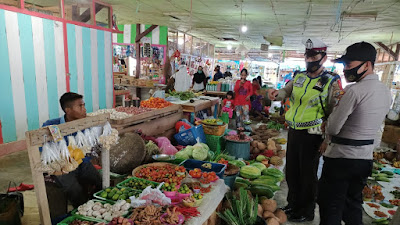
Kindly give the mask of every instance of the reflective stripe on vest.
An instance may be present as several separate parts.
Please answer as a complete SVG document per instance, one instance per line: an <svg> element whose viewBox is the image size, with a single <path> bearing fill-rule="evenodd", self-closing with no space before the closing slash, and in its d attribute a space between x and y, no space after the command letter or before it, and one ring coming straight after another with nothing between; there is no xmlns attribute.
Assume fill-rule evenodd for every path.
<svg viewBox="0 0 400 225"><path fill-rule="evenodd" d="M320 101L319 97L321 96L324 108L327 108L327 100L330 84L336 78L325 71L323 74L315 78L309 78L305 73L297 74L293 82L293 87L292 94L290 98L290 109L286 113L285 118L289 126L294 129L307 129L320 126L323 122L322 118L325 116ZM327 76L328 80L326 84L321 90L317 90L321 85L321 81L320 81L323 76ZM317 89L313 88L316 87Z"/></svg>

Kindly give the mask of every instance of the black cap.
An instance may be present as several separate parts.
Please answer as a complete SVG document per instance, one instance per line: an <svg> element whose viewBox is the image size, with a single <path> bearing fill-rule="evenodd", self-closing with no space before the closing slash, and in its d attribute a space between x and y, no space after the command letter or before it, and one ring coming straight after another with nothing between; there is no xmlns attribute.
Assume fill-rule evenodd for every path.
<svg viewBox="0 0 400 225"><path fill-rule="evenodd" d="M376 59L376 50L370 43L364 42L358 42L346 48L346 50L345 54L341 57L337 59L333 60L333 62L340 62L344 63L354 61L370 61L374 63Z"/></svg>

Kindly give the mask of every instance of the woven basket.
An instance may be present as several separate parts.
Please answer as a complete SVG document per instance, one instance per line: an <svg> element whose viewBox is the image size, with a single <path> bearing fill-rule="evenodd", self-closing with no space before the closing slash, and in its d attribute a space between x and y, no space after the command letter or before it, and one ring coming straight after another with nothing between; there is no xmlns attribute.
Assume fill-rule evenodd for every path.
<svg viewBox="0 0 400 225"><path fill-rule="evenodd" d="M135 177L136 172L143 168L143 167L154 166L165 167L163 166L169 165L175 168L176 167L178 166L170 163L160 162L154 162L156 163L152 163L139 166L135 168L132 172L132 176Z"/></svg>
<svg viewBox="0 0 400 225"><path fill-rule="evenodd" d="M208 125L203 123L203 129L205 134L211 135L220 136L224 134L227 127L227 124L221 125Z"/></svg>

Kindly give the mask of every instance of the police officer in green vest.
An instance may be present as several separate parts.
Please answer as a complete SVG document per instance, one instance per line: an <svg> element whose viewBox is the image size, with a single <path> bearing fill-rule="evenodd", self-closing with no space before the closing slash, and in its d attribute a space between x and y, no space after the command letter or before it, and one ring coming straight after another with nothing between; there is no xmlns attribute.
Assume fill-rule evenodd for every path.
<svg viewBox="0 0 400 225"><path fill-rule="evenodd" d="M319 148L323 141L321 126L327 118L335 105L342 90L339 75L327 71L323 66L327 59L326 51L327 47L322 41L312 38L302 40L306 47L305 55L306 71L301 72L281 90L269 89L268 94L269 100L276 100L280 101L288 97L290 100L290 107L285 116L286 122L289 126L287 150L286 178L289 190L287 198L288 204L283 210L289 215L289 221L298 222L312 221L314 218L314 213L317 190L317 173L320 155Z"/></svg>

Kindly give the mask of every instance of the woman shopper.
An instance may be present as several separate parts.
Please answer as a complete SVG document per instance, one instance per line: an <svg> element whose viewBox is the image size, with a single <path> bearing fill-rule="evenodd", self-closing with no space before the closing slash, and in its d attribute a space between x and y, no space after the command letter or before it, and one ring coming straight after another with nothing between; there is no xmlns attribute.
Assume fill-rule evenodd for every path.
<svg viewBox="0 0 400 225"><path fill-rule="evenodd" d="M206 83L207 80L205 75L203 71L203 67L201 66L199 66L198 69L198 71L194 74L192 83L192 87L194 91L200 91L205 89Z"/></svg>
<svg viewBox="0 0 400 225"><path fill-rule="evenodd" d="M251 107L251 103L250 98L253 93L253 89L252 84L251 82L246 80L248 75L248 71L245 68L241 70L241 74L240 75L241 79L237 81L236 82L234 90L235 92L235 102L236 120L236 124L237 128L242 127L243 127L243 123L246 124L250 124L251 122L249 118L249 111Z"/></svg>

